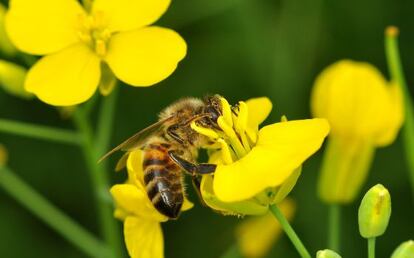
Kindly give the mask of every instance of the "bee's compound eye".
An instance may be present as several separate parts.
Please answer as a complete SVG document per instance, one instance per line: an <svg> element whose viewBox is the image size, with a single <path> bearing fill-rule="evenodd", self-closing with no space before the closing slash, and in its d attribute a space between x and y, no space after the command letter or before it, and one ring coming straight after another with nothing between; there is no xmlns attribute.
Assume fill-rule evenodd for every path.
<svg viewBox="0 0 414 258"><path fill-rule="evenodd" d="M210 106L211 107L208 107L206 111L208 111L206 112L210 115L210 119L215 122L217 122L217 120L220 115L215 108Z"/></svg>

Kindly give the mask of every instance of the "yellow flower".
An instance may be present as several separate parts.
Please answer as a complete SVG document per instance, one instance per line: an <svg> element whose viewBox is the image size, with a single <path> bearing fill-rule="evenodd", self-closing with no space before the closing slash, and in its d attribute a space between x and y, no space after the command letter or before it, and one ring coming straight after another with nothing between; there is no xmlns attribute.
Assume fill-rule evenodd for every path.
<svg viewBox="0 0 414 258"><path fill-rule="evenodd" d="M239 102L237 108L231 107L223 97L222 100L223 115L218 118L218 124L221 130L214 130L201 127L194 123L191 128L209 137L218 145L218 149L210 150L210 162L218 164L214 175L202 176L201 191L203 198L208 205L214 209L233 214L248 214L255 215L267 213L268 205L279 202L290 192L299 176L302 163L315 152L319 149L329 130L329 125L325 119L315 119L291 121L284 121L266 126L258 130L258 125L266 119L272 107L271 102L266 98L253 99L246 102Z"/></svg>
<svg viewBox="0 0 414 258"><path fill-rule="evenodd" d="M9 10L6 16L6 30L11 40L19 50L35 55L45 55L29 71L25 84L25 88L36 95L43 101L49 104L63 106L78 104L84 102L92 96L96 90L102 77L109 76L103 73L113 73L119 79L133 86L149 86L161 81L170 75L175 69L179 61L183 59L186 53L186 45L184 40L175 32L169 29L151 25L167 10L171 0L138 0L134 1L120 0L94 0L90 12L85 11L83 7L75 0L11 0Z"/></svg>
<svg viewBox="0 0 414 258"><path fill-rule="evenodd" d="M124 221L124 236L126 245L129 255L133 258L164 258L164 250L163 236L160 223L168 221L168 218L157 211L152 204L146 193L143 176L142 163L142 151L138 150L129 154L127 162L128 179L126 183L114 185L110 191L115 201L117 207L114 214L116 218ZM194 205L185 198L182 210L188 210Z"/></svg>
<svg viewBox="0 0 414 258"><path fill-rule="evenodd" d="M269 212L262 216L258 216L247 218L238 225L236 229L236 238L243 257L250 258L255 258L264 257L281 235L282 231L280 225L273 215ZM295 212L295 202L290 199L286 199L278 205L285 217L289 220L291 220Z"/></svg>
<svg viewBox="0 0 414 258"><path fill-rule="evenodd" d="M403 115L402 94L398 85L387 82L380 72L374 67L367 63L342 60L328 67L317 77L312 94L311 103L312 112L315 117L326 118L331 126L331 132L324 157L319 184L319 195L325 201L331 203L347 203L354 200L367 176L374 153L376 147L386 146L394 141L403 122Z"/></svg>

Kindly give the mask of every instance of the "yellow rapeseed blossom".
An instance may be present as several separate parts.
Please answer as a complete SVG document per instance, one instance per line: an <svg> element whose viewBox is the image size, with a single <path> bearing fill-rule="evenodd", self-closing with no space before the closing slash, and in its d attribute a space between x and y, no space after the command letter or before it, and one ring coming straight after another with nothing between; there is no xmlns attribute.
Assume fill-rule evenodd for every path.
<svg viewBox="0 0 414 258"><path fill-rule="evenodd" d="M268 98L260 98L252 99L246 102L239 102L237 107L231 107L225 99L221 98L223 113L218 119L218 124L221 130L206 129L192 122L192 128L200 133L210 137L219 148L210 150L210 162L218 165L214 174L203 176L201 184L201 193L205 202L211 207L224 213L257 215L266 213L269 205L280 202L290 192L299 176L302 163L315 152L319 149L329 130L329 125L325 119L315 119L291 121L284 121L266 126L258 130L259 124L264 121L270 112L272 105Z"/></svg>
<svg viewBox="0 0 414 258"><path fill-rule="evenodd" d="M94 0L88 12L75 0L11 0L6 18L6 30L11 40L20 51L35 55L45 55L29 71L25 84L26 90L32 92L43 101L52 105L65 106L79 104L89 99L97 89L102 77L109 76L105 73L114 74L117 78L133 86L149 86L159 82L169 76L175 69L179 61L183 59L186 54L186 42L173 30L151 25L167 10L171 0L138 0L134 1L120 0ZM106 94L108 90L103 83L102 93Z"/></svg>
<svg viewBox="0 0 414 258"><path fill-rule="evenodd" d="M311 107L314 117L326 118L332 126L323 162L319 185L319 195L325 201L331 203L347 203L354 200L367 176L374 154L375 148L388 145L394 141L403 122L403 111L402 94L398 85L389 83L375 67L367 63L344 60L333 64L327 68L317 77L312 94Z"/></svg>
<svg viewBox="0 0 414 258"><path fill-rule="evenodd" d="M129 154L127 162L128 179L126 183L114 185L110 191L116 203L115 217L124 221L124 233L125 243L130 257L135 258L164 258L164 249L163 236L160 223L168 221L168 218L160 213L155 209L147 195L144 183L142 165L142 151L138 150ZM185 198L182 210L188 210L194 205Z"/></svg>
<svg viewBox="0 0 414 258"><path fill-rule="evenodd" d="M236 229L236 236L239 247L243 257L250 258L255 258L264 257L281 235L282 229L279 223L272 214L269 212L264 215L251 217L246 219L239 224ZM295 202L288 198L283 201L278 205L285 217L289 220L291 220L295 212Z"/></svg>

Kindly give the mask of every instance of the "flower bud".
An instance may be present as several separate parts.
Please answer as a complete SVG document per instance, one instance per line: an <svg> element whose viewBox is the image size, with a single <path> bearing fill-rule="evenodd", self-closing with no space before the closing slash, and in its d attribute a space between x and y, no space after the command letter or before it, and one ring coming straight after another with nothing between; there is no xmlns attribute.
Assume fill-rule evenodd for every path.
<svg viewBox="0 0 414 258"><path fill-rule="evenodd" d="M0 60L0 85L6 92L19 97L26 98L34 96L28 92L24 88L24 82L26 75L26 69L20 66L10 62L4 60Z"/></svg>
<svg viewBox="0 0 414 258"><path fill-rule="evenodd" d="M388 225L389 220L391 213L391 198L389 193L387 189L381 184L377 184L368 191L363 198L360 205L358 213L359 229L361 236L365 238L369 238L381 236L385 231Z"/></svg>
<svg viewBox="0 0 414 258"><path fill-rule="evenodd" d="M316 257L317 258L341 258L341 256L335 252L331 250L327 249L323 250L321 250L317 252Z"/></svg>
<svg viewBox="0 0 414 258"><path fill-rule="evenodd" d="M396 250L393 253L391 257L392 258L410 258L414 257L414 242L413 240L409 240L405 242L404 242L398 246Z"/></svg>
<svg viewBox="0 0 414 258"><path fill-rule="evenodd" d="M0 52L7 55L7 56L11 56L15 54L17 51L13 44L10 41L6 33L4 25L4 19L6 11L6 9L0 2Z"/></svg>

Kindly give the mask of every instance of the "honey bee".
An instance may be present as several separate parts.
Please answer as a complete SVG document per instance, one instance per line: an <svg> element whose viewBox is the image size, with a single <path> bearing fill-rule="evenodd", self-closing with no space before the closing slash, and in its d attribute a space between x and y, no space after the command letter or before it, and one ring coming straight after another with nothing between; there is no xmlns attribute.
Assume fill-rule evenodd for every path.
<svg viewBox="0 0 414 258"><path fill-rule="evenodd" d="M146 188L147 195L156 209L162 214L172 219L176 219L180 213L184 199L185 191L183 186L184 172L191 175L198 194L199 194L199 175L213 173L217 165L204 163L197 164L198 150L203 146L209 143L208 138L198 133L191 128L190 124L195 121L204 127L219 129L217 122L218 117L222 114L220 96L216 95L207 97L203 100L195 98L186 98L179 100L163 110L159 116L159 121L148 127L140 131L128 139L103 156L100 161L106 158L118 150L128 151L118 163L117 169L122 168L125 164L127 153L139 149L143 150L143 161L144 181Z"/></svg>

